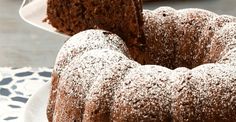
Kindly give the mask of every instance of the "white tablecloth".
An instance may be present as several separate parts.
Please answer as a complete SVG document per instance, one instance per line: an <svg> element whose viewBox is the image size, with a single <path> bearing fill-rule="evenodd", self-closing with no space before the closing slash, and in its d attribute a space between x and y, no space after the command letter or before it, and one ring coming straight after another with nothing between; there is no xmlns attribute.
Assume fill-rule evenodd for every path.
<svg viewBox="0 0 236 122"><path fill-rule="evenodd" d="M25 104L30 96L33 94L41 87L47 82L50 80L51 72L52 70L49 68L36 68L27 67L23 68L0 68L0 122L19 122L19 119L22 115L23 109L24 111Z"/></svg>

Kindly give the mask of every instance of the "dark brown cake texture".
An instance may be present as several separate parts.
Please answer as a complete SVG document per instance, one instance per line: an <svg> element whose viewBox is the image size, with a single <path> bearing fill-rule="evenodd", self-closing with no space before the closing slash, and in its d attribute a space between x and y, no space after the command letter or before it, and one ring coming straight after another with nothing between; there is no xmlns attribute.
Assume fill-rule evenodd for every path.
<svg viewBox="0 0 236 122"><path fill-rule="evenodd" d="M73 35L81 31L88 29L102 29L107 30L118 35L127 42L125 43L130 47L131 55L136 59L141 61L139 62L144 62L141 54L143 49L142 45L145 45L145 41L143 36L143 32L142 25L143 27L142 4L142 0L85 0L87 1L81 0L48 0L48 4L47 11L48 19L51 25L61 32L69 35Z"/></svg>
<svg viewBox="0 0 236 122"><path fill-rule="evenodd" d="M63 46L57 56L52 77L52 88L47 112L49 121L63 122L66 121L116 121L120 122L129 121L138 121L153 122L161 121L191 122L200 121L231 122L236 121L236 33L236 18L231 16L223 15L221 16L207 10L195 9L184 9L178 10L168 7L161 7L153 11L145 10L142 15L142 5L139 0L133 1L103 1L67 1L49 0L48 17L51 23L54 20L60 23L57 28L61 28L66 29L61 31L70 34L80 32L68 40ZM74 11L70 8L85 8L82 12L78 14L78 9ZM88 30L87 29L91 28L112 29L108 31L96 29ZM78 29L73 23L81 24L82 29ZM52 12L54 17L52 21L50 19L50 12ZM102 15L94 14L98 9ZM110 4L114 7L108 7L110 11L105 11ZM115 10L122 7L125 10Z"/></svg>

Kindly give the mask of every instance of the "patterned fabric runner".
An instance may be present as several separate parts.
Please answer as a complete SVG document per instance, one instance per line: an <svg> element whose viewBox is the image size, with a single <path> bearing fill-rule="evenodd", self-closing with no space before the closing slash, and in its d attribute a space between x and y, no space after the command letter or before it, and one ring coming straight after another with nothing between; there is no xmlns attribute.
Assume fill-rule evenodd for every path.
<svg viewBox="0 0 236 122"><path fill-rule="evenodd" d="M19 122L19 118L22 114L26 103L29 97L33 94L41 87L47 82L50 80L51 73L52 69L48 68L36 68L26 67L24 68L17 68L19 69L11 68L0 68L0 122Z"/></svg>

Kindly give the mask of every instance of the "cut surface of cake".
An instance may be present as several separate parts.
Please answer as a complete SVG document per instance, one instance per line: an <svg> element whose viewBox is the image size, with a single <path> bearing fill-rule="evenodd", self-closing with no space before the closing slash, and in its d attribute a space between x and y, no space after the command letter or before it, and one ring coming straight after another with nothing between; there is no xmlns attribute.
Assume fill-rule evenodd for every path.
<svg viewBox="0 0 236 122"><path fill-rule="evenodd" d="M142 0L85 0L87 1L81 0L48 0L47 7L47 16L49 23L59 31L68 35L73 35L81 31L88 29L103 29L111 32L116 34L122 38L130 48L130 54L136 59L144 62L142 55L143 45L145 45L145 41L143 31L143 25L142 4ZM142 54L141 56L138 54Z"/></svg>

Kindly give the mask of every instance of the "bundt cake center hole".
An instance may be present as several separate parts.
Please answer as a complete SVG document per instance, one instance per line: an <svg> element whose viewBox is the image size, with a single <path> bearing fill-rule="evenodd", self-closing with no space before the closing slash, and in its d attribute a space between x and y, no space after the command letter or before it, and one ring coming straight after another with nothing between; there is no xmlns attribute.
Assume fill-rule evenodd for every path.
<svg viewBox="0 0 236 122"><path fill-rule="evenodd" d="M136 48L128 46L131 56L133 59L143 65L158 65L169 68L170 69L175 69L180 67L184 67L190 69L194 68L203 64L210 63L215 63L219 60L221 52L223 51L223 47L222 49L215 49L214 51L214 46L213 48L209 41L200 44L199 38L196 37L189 41L187 37L186 40L177 40L175 41L179 43L165 44L162 43L162 42L158 44L154 44L150 43L143 46L136 46ZM184 42L186 43L181 43ZM197 43L192 43L195 42ZM216 44L219 45L221 44Z"/></svg>

